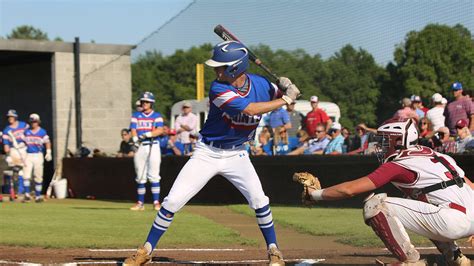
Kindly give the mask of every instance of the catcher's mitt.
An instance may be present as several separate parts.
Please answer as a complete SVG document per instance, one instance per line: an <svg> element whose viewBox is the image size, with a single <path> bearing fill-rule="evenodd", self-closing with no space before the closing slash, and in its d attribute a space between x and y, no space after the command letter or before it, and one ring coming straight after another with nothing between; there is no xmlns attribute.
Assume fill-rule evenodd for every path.
<svg viewBox="0 0 474 266"><path fill-rule="evenodd" d="M294 181L299 183L303 185L304 189L302 193L302 203L307 206L309 206L315 203L315 202L309 193L308 188L310 187L317 190L321 189L321 185L317 177L313 176L311 173L305 172L300 172L298 173L294 173L293 178Z"/></svg>

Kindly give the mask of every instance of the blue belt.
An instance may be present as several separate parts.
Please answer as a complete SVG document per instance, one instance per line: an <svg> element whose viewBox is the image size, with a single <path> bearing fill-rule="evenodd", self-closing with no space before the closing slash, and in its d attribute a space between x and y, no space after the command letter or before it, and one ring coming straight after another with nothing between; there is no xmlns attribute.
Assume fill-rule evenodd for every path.
<svg viewBox="0 0 474 266"><path fill-rule="evenodd" d="M240 147L244 144L233 144L221 143L217 143L213 141L208 141L203 139L202 142L209 146L221 149L233 149L239 147Z"/></svg>

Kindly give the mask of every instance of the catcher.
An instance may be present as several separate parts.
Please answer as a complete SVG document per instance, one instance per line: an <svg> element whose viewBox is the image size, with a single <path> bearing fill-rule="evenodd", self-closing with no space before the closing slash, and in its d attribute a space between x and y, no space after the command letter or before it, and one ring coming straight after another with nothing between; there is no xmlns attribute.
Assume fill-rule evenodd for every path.
<svg viewBox="0 0 474 266"><path fill-rule="evenodd" d="M377 155L382 164L379 168L366 176L330 187L322 189L317 178L308 173L295 173L292 179L304 185L303 198L303 203L312 204L322 200L338 200L348 198L361 193L372 191L390 182L403 192L408 198L389 197L384 193L375 195L372 193L365 201L363 212L364 222L371 227L402 265L426 265L425 261L420 259L420 255L411 242L406 229L430 239L444 256L448 265L471 265L469 259L463 255L455 240L474 234L474 186L465 175L464 171L458 167L454 159L447 155L438 153L429 148L417 145L418 135L416 124L412 119L407 120L389 120L377 129Z"/></svg>

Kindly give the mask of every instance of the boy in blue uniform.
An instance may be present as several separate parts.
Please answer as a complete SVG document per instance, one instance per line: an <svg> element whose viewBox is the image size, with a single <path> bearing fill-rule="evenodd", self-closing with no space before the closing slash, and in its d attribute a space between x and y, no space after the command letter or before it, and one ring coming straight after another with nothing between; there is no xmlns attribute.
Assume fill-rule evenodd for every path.
<svg viewBox="0 0 474 266"><path fill-rule="evenodd" d="M24 131L29 127L27 123L18 120L18 115L15 109L10 109L7 113L7 117L9 125L5 127L2 134L4 151L6 155L6 161L9 167L13 167L14 169L20 169L23 168L25 163L24 160L26 156L26 145L24 141ZM23 171L19 170L18 175L18 194L24 194L23 177ZM5 179L9 191L10 189L10 178L12 178L13 174L11 171L6 171L9 173L5 173ZM14 139L10 136L13 135Z"/></svg>
<svg viewBox="0 0 474 266"><path fill-rule="evenodd" d="M32 174L34 175L35 201L38 203L43 201L41 194L42 190L43 176L43 168L44 160L48 161L52 161L52 156L50 139L45 129L40 127L40 117L38 114L32 113L29 118L30 128L25 131L24 136L24 140L27 146L27 155L25 160L24 177L24 181L25 193L24 202L30 202L30 187ZM43 154L46 148L45 154Z"/></svg>
<svg viewBox="0 0 474 266"><path fill-rule="evenodd" d="M136 174L137 190L138 198L137 203L129 210L138 211L142 211L145 209L144 205L146 189L145 185L148 179L151 184L151 189L154 207L158 211L160 207L159 197L160 193L160 182L161 178L160 174L161 152L158 136L163 135L163 119L160 113L153 110L153 105L155 102L155 96L150 92L143 92L139 100L140 100L142 111L133 112L130 125L132 139L138 147L138 149L134 156L134 162Z"/></svg>
<svg viewBox="0 0 474 266"><path fill-rule="evenodd" d="M141 265L150 261L152 252L160 238L172 222L175 213L181 209L194 195L198 193L211 178L218 174L223 176L227 179L245 196L251 208L255 210L257 221L267 244L270 265L284 265L282 255L278 248L268 197L264 194L260 181L245 149L245 143L254 139L256 129L261 119L262 114L276 109L293 102L299 96L299 90L288 78L279 78L280 87L287 91L282 96L277 87L262 76L245 73L249 64L248 49L239 42L230 41L221 43L214 47L212 59L205 61L207 65L214 68L216 75L216 80L212 82L209 94L210 106L208 118L200 132L201 137L192 156L180 172L154 222L144 246L140 247L136 253L125 261L123 265Z"/></svg>

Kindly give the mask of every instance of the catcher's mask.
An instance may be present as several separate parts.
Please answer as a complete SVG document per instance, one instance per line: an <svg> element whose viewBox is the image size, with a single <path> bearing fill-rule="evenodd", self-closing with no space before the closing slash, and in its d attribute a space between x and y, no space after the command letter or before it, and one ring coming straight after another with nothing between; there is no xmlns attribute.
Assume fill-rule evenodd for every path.
<svg viewBox="0 0 474 266"><path fill-rule="evenodd" d="M375 151L378 159L380 163L384 163L389 161L393 159L400 151L414 146L418 143L418 138L419 134L416 126L416 122L411 119L390 119L383 123L377 130Z"/></svg>

